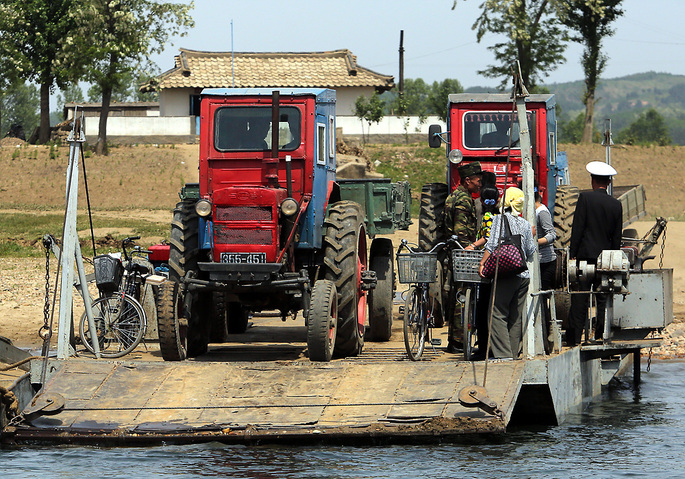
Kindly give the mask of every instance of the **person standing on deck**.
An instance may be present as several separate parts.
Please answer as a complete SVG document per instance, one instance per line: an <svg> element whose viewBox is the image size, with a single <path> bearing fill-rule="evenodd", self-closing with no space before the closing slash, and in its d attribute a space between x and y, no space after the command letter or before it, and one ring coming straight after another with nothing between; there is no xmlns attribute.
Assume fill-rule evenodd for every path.
<svg viewBox="0 0 685 479"><path fill-rule="evenodd" d="M464 248L472 244L476 239L478 228L476 206L472 195L480 192L483 172L479 161L461 165L457 169L460 179L460 184L447 198L445 204L445 231L448 237L454 237ZM454 353L460 351L458 344L461 340L458 335L461 330L461 317L450 310L447 314L448 328L448 341L447 352ZM449 297L454 297L458 286L454 285L449 292ZM446 286L452 282L445 281ZM451 271L446 274L452 275Z"/></svg>
<svg viewBox="0 0 685 479"><path fill-rule="evenodd" d="M623 216L621 203L607 193L607 188L617 171L610 165L601 161L592 161L585 166L591 177L592 191L580 193L573 219L569 256L573 260L583 260L594 265L603 250L616 250L620 248ZM573 294L571 297L570 326L566 334L567 346L574 346L580 343L588 320L589 294ZM597 294L597 323L595 329L595 339L600 339L603 334L606 299L606 295ZM591 285L581 281L580 287L581 291L588 291Z"/></svg>

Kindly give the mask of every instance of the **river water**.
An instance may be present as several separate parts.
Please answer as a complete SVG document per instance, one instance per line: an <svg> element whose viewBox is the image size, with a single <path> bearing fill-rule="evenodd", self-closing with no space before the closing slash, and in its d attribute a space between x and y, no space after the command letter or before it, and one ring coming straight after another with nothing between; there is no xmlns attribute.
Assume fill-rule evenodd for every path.
<svg viewBox="0 0 685 479"><path fill-rule="evenodd" d="M171 477L182 478L213 477L250 478L479 478L607 478L638 477L662 478L685 477L685 363L673 361L653 362L651 371L647 373L643 362L643 381L637 391L629 380L608 388L601 399L588 406L583 413L571 417L562 426L513 430L502 436L471 439L466 443L364 447L298 446L227 446L216 443L200 445L127 448L71 447L14 447L0 449L0 478L138 478Z"/></svg>

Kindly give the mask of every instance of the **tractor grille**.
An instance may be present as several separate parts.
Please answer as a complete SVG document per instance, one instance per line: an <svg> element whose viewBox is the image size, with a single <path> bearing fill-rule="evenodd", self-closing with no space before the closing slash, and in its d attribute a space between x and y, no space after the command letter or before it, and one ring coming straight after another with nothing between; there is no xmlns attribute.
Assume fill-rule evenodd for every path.
<svg viewBox="0 0 685 479"><path fill-rule="evenodd" d="M272 207L238 206L223 206L216 209L216 220L221 222L238 221L263 221L272 222Z"/></svg>
<svg viewBox="0 0 685 479"><path fill-rule="evenodd" d="M224 244L241 244L250 245L254 244L265 245L272 245L272 230L259 230L235 229L224 226L215 226L215 232L214 239L215 243Z"/></svg>

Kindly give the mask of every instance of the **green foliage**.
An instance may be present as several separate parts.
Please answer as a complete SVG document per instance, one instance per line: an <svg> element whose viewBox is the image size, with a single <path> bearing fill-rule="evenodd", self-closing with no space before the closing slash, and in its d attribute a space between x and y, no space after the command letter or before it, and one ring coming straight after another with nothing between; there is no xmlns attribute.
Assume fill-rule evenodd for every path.
<svg viewBox="0 0 685 479"><path fill-rule="evenodd" d="M155 65L150 65L147 71L137 70L138 71L123 72L121 76L121 82L112 89L111 100L118 102L143 101L158 101L158 92L140 92L140 86L159 74L159 70ZM87 93L89 102L100 102L102 99L103 91L101 85L96 83L89 88Z"/></svg>
<svg viewBox="0 0 685 479"><path fill-rule="evenodd" d="M510 68L517 59L520 63L522 78L526 88L532 88L565 60L563 53L566 47L567 35L553 9L555 3L548 0L483 0L481 14L472 27L477 33L479 43L486 34L496 34L504 40L488 48L493 52L496 63L484 70L477 72L487 77L501 79L500 87L504 88L510 83L512 76ZM457 1L455 0L451 9L456 9Z"/></svg>
<svg viewBox="0 0 685 479"><path fill-rule="evenodd" d="M430 106L428 100L432 88L421 78L415 79L404 79L404 93L401 99L396 89L391 99L389 99L387 113L399 116L407 115L426 116L431 113Z"/></svg>
<svg viewBox="0 0 685 479"><path fill-rule="evenodd" d="M619 143L631 145L648 145L655 144L661 146L672 144L669 132L664 119L655 109L651 108L637 118L633 123L623 130L616 136Z"/></svg>
<svg viewBox="0 0 685 479"><path fill-rule="evenodd" d="M49 91L56 84L61 86L77 78L80 70L71 68L66 61L69 42L73 40L71 36L76 27L76 17L73 13L80 10L82 0L4 0L0 4L0 52L2 52L4 66L10 69L19 79L42 85L43 105L48 106ZM49 138L49 109L41 109L41 141L46 142Z"/></svg>
<svg viewBox="0 0 685 479"><path fill-rule="evenodd" d="M0 111L2 114L0 117L0 138L4 137L13 125L21 125L27 138L31 135L34 130L38 127L40 119L38 113L40 105L39 93L37 89L34 85L21 82L16 82L4 91L0 91Z"/></svg>
<svg viewBox="0 0 685 479"><path fill-rule="evenodd" d="M384 103L377 92L373 92L375 93L369 98L361 94L355 101L355 115L362 121L366 121L368 125L367 136L369 135L370 129L372 123L379 123L384 116Z"/></svg>
<svg viewBox="0 0 685 479"><path fill-rule="evenodd" d="M622 0L560 0L560 16L563 24L571 30L571 40L584 46L581 62L584 71L585 81L585 90L583 94L583 102L591 116L594 116L595 91L608 59L607 55L602 52L602 42L604 38L613 35L614 31L609 25L624 13L619 7ZM592 130L584 131L583 141L590 142Z"/></svg>
<svg viewBox="0 0 685 479"><path fill-rule="evenodd" d="M581 112L573 120L567 121L559 121L558 124L559 143L570 143L577 144L581 142L584 128L585 114Z"/></svg>
<svg viewBox="0 0 685 479"><path fill-rule="evenodd" d="M446 79L441 82L434 82L428 100L432 111L440 117L444 121L446 121L447 115L448 94L462 93L464 91L463 87L459 81L455 79Z"/></svg>

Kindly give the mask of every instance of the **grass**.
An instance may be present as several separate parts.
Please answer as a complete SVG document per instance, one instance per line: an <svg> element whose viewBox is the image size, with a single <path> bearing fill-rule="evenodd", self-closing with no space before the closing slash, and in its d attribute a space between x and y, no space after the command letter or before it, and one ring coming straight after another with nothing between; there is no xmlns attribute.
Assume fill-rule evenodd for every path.
<svg viewBox="0 0 685 479"><path fill-rule="evenodd" d="M376 171L389 178L394 182L401 181L408 181L412 189L412 217L417 218L420 205L420 194L422 186L427 183L446 182L446 160L444 147L433 149L421 144L413 144L400 147L390 148L379 145L366 145L366 151L372 164L376 164Z"/></svg>
<svg viewBox="0 0 685 479"><path fill-rule="evenodd" d="M42 246L42 239L45 234L51 234L58 239L62 238L63 213L32 214L28 213L0 213L0 256L7 257L40 257L44 255L44 250ZM132 230L134 235L138 235L142 237L168 237L170 228L169 224L133 219L119 219L108 217L93 217L93 228L102 229L112 236L117 242L129 235L117 232L123 229ZM87 215L81 213L77 219L77 231L91 231ZM93 255L90 233L81 241L82 255L87 256ZM118 246L109 244L98 249L98 253L114 250L118 250ZM96 235L96 241L105 237ZM142 243L141 246L149 246Z"/></svg>

